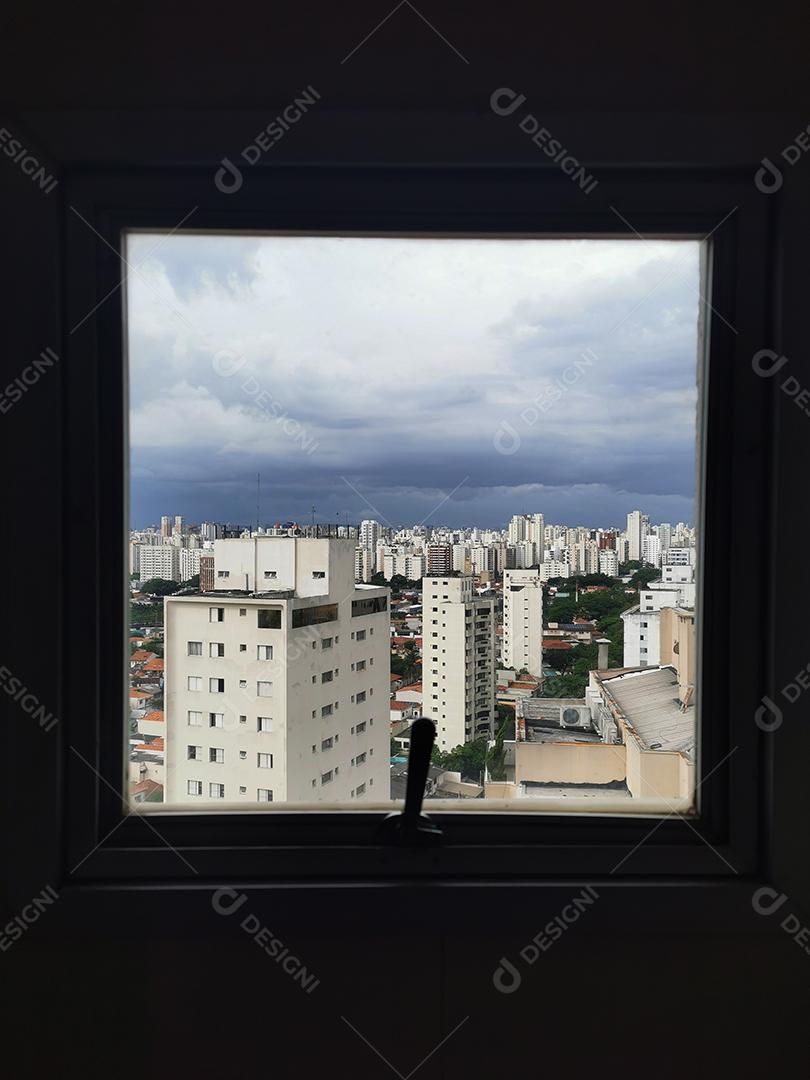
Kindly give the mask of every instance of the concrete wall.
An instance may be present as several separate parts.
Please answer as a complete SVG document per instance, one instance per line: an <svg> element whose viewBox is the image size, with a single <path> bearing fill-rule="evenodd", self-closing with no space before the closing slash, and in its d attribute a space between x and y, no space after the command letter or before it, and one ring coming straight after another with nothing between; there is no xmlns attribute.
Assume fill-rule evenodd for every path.
<svg viewBox="0 0 810 1080"><path fill-rule="evenodd" d="M587 783L603 784L626 779L625 746L591 742L544 743L517 743L516 748L515 781L517 785L525 781L574 784Z"/></svg>

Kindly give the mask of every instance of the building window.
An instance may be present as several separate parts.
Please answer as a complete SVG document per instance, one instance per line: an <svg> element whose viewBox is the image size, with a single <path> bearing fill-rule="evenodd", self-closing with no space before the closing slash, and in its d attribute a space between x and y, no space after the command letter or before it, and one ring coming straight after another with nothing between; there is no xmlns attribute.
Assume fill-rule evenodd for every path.
<svg viewBox="0 0 810 1080"><path fill-rule="evenodd" d="M357 661L356 666L356 671L361 671L366 669L366 663L365 659L360 661Z"/></svg>
<svg viewBox="0 0 810 1080"><path fill-rule="evenodd" d="M366 699L366 692L359 692L355 698L356 703L363 703Z"/></svg>
<svg viewBox="0 0 810 1080"><path fill-rule="evenodd" d="M322 650L332 648L333 644L333 637L324 637L321 642L321 646ZM313 642L313 647L315 647L314 644Z"/></svg>
<svg viewBox="0 0 810 1080"><path fill-rule="evenodd" d="M243 617L247 615L247 609L245 608L240 608L239 611L239 617Z"/></svg>
<svg viewBox="0 0 810 1080"><path fill-rule="evenodd" d="M196 676L188 676L187 681L187 689L190 691L201 691L203 687L203 682L202 677Z"/></svg>
<svg viewBox="0 0 810 1080"><path fill-rule="evenodd" d="M217 678L213 677L209 679L209 692L214 693L225 693L225 680L222 678Z"/></svg>
<svg viewBox="0 0 810 1080"><path fill-rule="evenodd" d="M321 775L321 785L331 782L333 778L333 771L329 770Z"/></svg>
<svg viewBox="0 0 810 1080"><path fill-rule="evenodd" d="M330 750L333 746L333 739L334 738L330 737L321 741L321 750L323 751Z"/></svg>
<svg viewBox="0 0 810 1080"><path fill-rule="evenodd" d="M363 783L356 788L356 794L358 797L365 794L366 789L366 785L367 784Z"/></svg>
<svg viewBox="0 0 810 1080"><path fill-rule="evenodd" d="M240 724L245 724L247 720L247 716L243 714L239 716L239 720Z"/></svg>
<svg viewBox="0 0 810 1080"><path fill-rule="evenodd" d="M330 704L326 704L328 705L323 706L321 710L321 716L324 717L332 714L333 710L333 706Z"/></svg>
<svg viewBox="0 0 810 1080"><path fill-rule="evenodd" d="M257 681L257 696L271 696L272 688L272 682L268 681Z"/></svg>
<svg viewBox="0 0 810 1080"><path fill-rule="evenodd" d="M273 793L271 789L258 788L257 791L257 801L261 803L266 802L273 802Z"/></svg>
<svg viewBox="0 0 810 1080"><path fill-rule="evenodd" d="M225 797L225 788L224 784L216 783L209 783L209 798L222 799Z"/></svg>
<svg viewBox="0 0 810 1080"><path fill-rule="evenodd" d="M356 725L355 731L358 735L363 733L366 729L366 722L361 722Z"/></svg>
<svg viewBox="0 0 810 1080"><path fill-rule="evenodd" d="M321 674L321 683L327 683L333 681L333 673L330 669L330 671L326 671Z"/></svg>
<svg viewBox="0 0 810 1080"><path fill-rule="evenodd" d="M257 623L259 629L281 629L281 608L275 608L269 609L259 608L257 615Z"/></svg>
<svg viewBox="0 0 810 1080"><path fill-rule="evenodd" d="M209 727L214 728L224 728L224 713L210 712L209 715Z"/></svg>
<svg viewBox="0 0 810 1080"><path fill-rule="evenodd" d="M313 579L325 579L326 575L324 571L313 571L312 574Z"/></svg>
<svg viewBox="0 0 810 1080"><path fill-rule="evenodd" d="M209 750L209 763L224 763L224 748L211 747Z"/></svg>
<svg viewBox="0 0 810 1080"><path fill-rule="evenodd" d="M209 646L209 653L210 657L215 658L224 657L225 653L225 648L224 643L211 642Z"/></svg>
<svg viewBox="0 0 810 1080"><path fill-rule="evenodd" d="M268 661L273 659L273 645L265 645L259 644L257 647L257 658L261 661Z"/></svg>
<svg viewBox="0 0 810 1080"><path fill-rule="evenodd" d="M187 713L188 726L202 726L202 717L203 715L201 711L197 711L189 710Z"/></svg>
<svg viewBox="0 0 810 1080"><path fill-rule="evenodd" d="M247 645L245 644L240 644L239 647L239 651L242 652L246 652L247 650Z"/></svg>
<svg viewBox="0 0 810 1080"><path fill-rule="evenodd" d="M257 764L259 768L273 768L273 755L270 753L263 753L261 752L257 754Z"/></svg>
<svg viewBox="0 0 810 1080"><path fill-rule="evenodd" d="M257 719L257 731L260 732L268 733L272 731L272 721L270 716L259 716Z"/></svg>
<svg viewBox="0 0 810 1080"><path fill-rule="evenodd" d="M247 751L243 750L239 750L239 756L240 760L246 760L247 758Z"/></svg>
<svg viewBox="0 0 810 1080"><path fill-rule="evenodd" d="M366 639L366 630L358 630L356 633L356 640L361 641Z"/></svg>
<svg viewBox="0 0 810 1080"><path fill-rule="evenodd" d="M386 595L376 597L352 601L352 617L356 617L386 611L388 608Z"/></svg>
<svg viewBox="0 0 810 1080"><path fill-rule="evenodd" d="M277 579L277 571L269 570L265 570L263 575L265 579Z"/></svg>
<svg viewBox="0 0 810 1080"><path fill-rule="evenodd" d="M356 756L355 762L357 766L365 763L366 759L366 753L364 752Z"/></svg>
<svg viewBox="0 0 810 1080"><path fill-rule="evenodd" d="M202 782L200 781L191 780L187 782L187 794L193 796L202 796Z"/></svg>
<svg viewBox="0 0 810 1080"><path fill-rule="evenodd" d="M209 622L224 622L224 607L209 607Z"/></svg>
<svg viewBox="0 0 810 1080"><path fill-rule="evenodd" d="M294 609L292 613L292 628L298 628L338 620L338 604L327 604L309 607Z"/></svg>
<svg viewBox="0 0 810 1080"><path fill-rule="evenodd" d="M188 656L202 656L202 641L188 641Z"/></svg>
<svg viewBox="0 0 810 1080"><path fill-rule="evenodd" d="M203 749L202 746L194 745L188 745L187 750L187 760L202 760L202 753Z"/></svg>

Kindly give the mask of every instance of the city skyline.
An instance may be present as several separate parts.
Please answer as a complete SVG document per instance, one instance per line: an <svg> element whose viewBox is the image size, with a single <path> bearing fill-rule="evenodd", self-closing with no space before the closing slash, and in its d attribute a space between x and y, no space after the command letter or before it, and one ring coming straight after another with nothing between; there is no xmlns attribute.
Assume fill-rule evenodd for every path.
<svg viewBox="0 0 810 1080"><path fill-rule="evenodd" d="M314 503L321 523L375 516L381 521L432 523L438 510L450 529L472 520L487 529L539 503L550 520L574 520L589 528L643 505L652 520L693 520L699 244L688 241L546 241L166 236L139 234L128 237L128 257L141 268L128 284L131 388L132 527L152 524L167 504L190 520L256 521L256 472L262 472L262 519L307 522Z"/></svg>

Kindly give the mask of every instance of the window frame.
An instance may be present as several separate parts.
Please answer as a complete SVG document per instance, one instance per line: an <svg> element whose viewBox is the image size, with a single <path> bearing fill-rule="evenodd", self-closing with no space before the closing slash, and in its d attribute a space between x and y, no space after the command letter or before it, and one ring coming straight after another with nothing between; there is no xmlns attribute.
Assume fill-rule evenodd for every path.
<svg viewBox="0 0 810 1080"><path fill-rule="evenodd" d="M706 508L701 525L698 678L702 714L717 718L700 731L701 808L698 820L481 811L436 811L446 839L432 854L387 848L375 832L384 810L296 811L275 803L272 813L161 812L121 816L124 664L121 660L127 617L125 546L94 562L99 576L89 583L66 563L63 738L77 753L63 755L65 868L80 863L66 878L77 883L193 879L179 856L195 851L196 873L215 878L245 875L269 885L276 881L437 879L473 883L484 879L540 882L581 875L687 883L728 882L765 873L769 802L759 780L768 768L769 749L749 717L770 686L766 646L770 614L763 571L742 600L729 586L738 567L766 567L772 538L764 528L729 554L719 537L743 507L752 520L768 521L774 386L751 378L747 358L774 338L778 317L771 286L774 254L774 207L753 188L750 171L604 167L598 190L586 199L570 180L541 165L486 167L281 167L255 170L238 199L225 198L212 182L211 170L196 168L129 171L76 169L65 179L64 231L65 326L73 326L98 304L98 309L75 336L65 335L65 461L86 461L81 477L62 473L67 505L89 522L119 521L125 529L128 496L126 394L120 302L101 300L122 286L124 268L116 250L123 228L173 230L192 206L198 207L185 230L236 229L264 231L628 237L613 205L644 235L712 235L705 277L713 308L740 325L736 336L716 317L704 328L709 370L702 484ZM90 674L95 690L90 709L71 672L88 677L87 646L103 624ZM730 678L731 641L743 611L752 631L746 641L735 641L736 678ZM100 726L111 705L122 715L120 736ZM704 678L703 656L711 656L715 678Z"/></svg>

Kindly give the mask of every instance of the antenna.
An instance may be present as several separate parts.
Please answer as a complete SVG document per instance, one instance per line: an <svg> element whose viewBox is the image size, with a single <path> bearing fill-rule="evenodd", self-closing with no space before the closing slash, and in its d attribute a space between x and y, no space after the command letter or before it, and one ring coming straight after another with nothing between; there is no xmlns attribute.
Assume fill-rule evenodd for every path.
<svg viewBox="0 0 810 1080"><path fill-rule="evenodd" d="M314 505L313 505L311 509L312 519L312 524L314 530L315 522L315 515L316 509Z"/></svg>
<svg viewBox="0 0 810 1080"><path fill-rule="evenodd" d="M260 503L260 473L257 473L257 488L256 511L256 531L258 535L259 527Z"/></svg>

